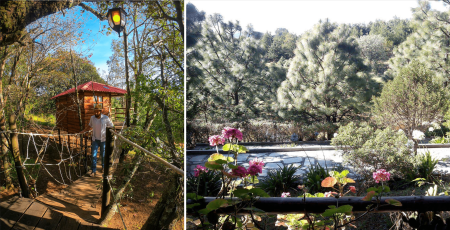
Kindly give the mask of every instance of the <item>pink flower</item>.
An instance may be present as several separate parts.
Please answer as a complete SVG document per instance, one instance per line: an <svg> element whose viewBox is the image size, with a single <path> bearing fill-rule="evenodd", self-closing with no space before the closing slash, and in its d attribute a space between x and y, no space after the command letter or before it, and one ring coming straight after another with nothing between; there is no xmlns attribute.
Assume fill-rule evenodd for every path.
<svg viewBox="0 0 450 230"><path fill-rule="evenodd" d="M284 197L290 197L291 196L289 192L284 193L284 191L281 196L282 197L286 198Z"/></svg>
<svg viewBox="0 0 450 230"><path fill-rule="evenodd" d="M356 193L356 190L355 186L350 186L349 189L352 193Z"/></svg>
<svg viewBox="0 0 450 230"><path fill-rule="evenodd" d="M248 173L246 169L245 168L241 166L236 166L239 168L233 169L232 168L232 173L230 173L234 176L237 176L243 178L241 177L246 177Z"/></svg>
<svg viewBox="0 0 450 230"><path fill-rule="evenodd" d="M240 141L242 141L243 137L243 136L240 130L234 128L226 127L222 130L222 136L226 139L230 139L235 138L239 140Z"/></svg>
<svg viewBox="0 0 450 230"><path fill-rule="evenodd" d="M194 176L197 177L202 173L207 172L208 172L208 169L206 167L199 165L198 164L194 170Z"/></svg>
<svg viewBox="0 0 450 230"><path fill-rule="evenodd" d="M387 173L385 169L380 169L375 172L373 172L373 177L376 183L379 183L381 181L386 181L390 180L390 174L388 171Z"/></svg>
<svg viewBox="0 0 450 230"><path fill-rule="evenodd" d="M261 166L261 169L264 165L264 162L262 160L258 160L258 158L254 158L256 159L249 161L249 164L250 166L255 165Z"/></svg>
<svg viewBox="0 0 450 230"><path fill-rule="evenodd" d="M223 145L225 142L225 138L221 137L223 136L218 135L214 135L210 137L209 138L210 146L216 146L220 144L221 145Z"/></svg>
<svg viewBox="0 0 450 230"><path fill-rule="evenodd" d="M259 173L262 173L262 166L254 164L250 165L250 166L247 171L249 175L252 175L253 176Z"/></svg>
<svg viewBox="0 0 450 230"><path fill-rule="evenodd" d="M339 194L337 193L332 191L330 192L326 192L324 193L324 197L335 197L335 195Z"/></svg>

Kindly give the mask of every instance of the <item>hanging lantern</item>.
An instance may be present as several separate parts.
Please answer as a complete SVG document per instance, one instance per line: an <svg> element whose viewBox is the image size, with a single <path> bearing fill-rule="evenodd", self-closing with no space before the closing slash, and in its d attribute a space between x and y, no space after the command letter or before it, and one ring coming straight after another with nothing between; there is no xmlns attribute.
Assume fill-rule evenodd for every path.
<svg viewBox="0 0 450 230"><path fill-rule="evenodd" d="M107 17L109 25L113 30L119 33L119 37L121 32L124 30L126 23L126 15L125 11L121 8L114 8L109 10L108 9Z"/></svg>

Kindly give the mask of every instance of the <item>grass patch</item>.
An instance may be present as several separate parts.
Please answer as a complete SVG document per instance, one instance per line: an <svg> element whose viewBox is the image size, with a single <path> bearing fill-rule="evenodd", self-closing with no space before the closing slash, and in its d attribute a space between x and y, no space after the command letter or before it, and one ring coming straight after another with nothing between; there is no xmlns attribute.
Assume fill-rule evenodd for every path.
<svg viewBox="0 0 450 230"><path fill-rule="evenodd" d="M27 116L27 119L31 120L35 123L39 125L53 127L56 125L56 119L54 115L52 114L42 114L34 115L36 114L32 114Z"/></svg>

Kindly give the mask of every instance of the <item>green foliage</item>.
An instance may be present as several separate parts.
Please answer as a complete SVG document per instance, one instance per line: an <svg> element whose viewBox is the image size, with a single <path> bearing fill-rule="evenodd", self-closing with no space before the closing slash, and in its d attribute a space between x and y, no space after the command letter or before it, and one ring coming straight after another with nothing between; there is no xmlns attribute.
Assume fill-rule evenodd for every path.
<svg viewBox="0 0 450 230"><path fill-rule="evenodd" d="M327 177L329 176L329 171L323 167L319 164L315 164L317 165L310 165L304 179L304 186L308 188L308 192L312 194L316 193L320 193L328 191L329 189L321 186L321 182Z"/></svg>
<svg viewBox="0 0 450 230"><path fill-rule="evenodd" d="M419 162L417 170L418 170L419 176L419 177L424 178L428 181L433 183L433 179L432 174L438 161L437 159L433 159L430 152L428 151L426 151L424 155L420 155L419 158Z"/></svg>
<svg viewBox="0 0 450 230"><path fill-rule="evenodd" d="M391 81L385 84L380 96L373 98L373 113L376 121L383 126L394 128L402 127L409 139L412 139L412 134L413 130L419 129L424 122L429 122L440 118L443 112L447 110L448 105L447 98L447 94L442 85L433 80L433 73L428 70L425 65L415 61L400 70L399 74Z"/></svg>
<svg viewBox="0 0 450 230"><path fill-rule="evenodd" d="M217 14L207 16L205 21L202 25L202 38L192 49L187 51L188 79L187 94L188 116L194 116L202 112L208 117L215 117L235 119L242 119L269 113L271 107L270 102L275 100L275 92L281 80L278 71L275 71L276 66L270 68L265 65L264 51L259 40L254 38L254 32L250 26L244 31L238 22L223 22L223 17Z"/></svg>
<svg viewBox="0 0 450 230"><path fill-rule="evenodd" d="M259 187L261 188L273 197L280 197L283 192L287 192L291 189L296 187L299 182L299 176L294 175L298 168L292 165L287 166L283 164L283 167L279 166L279 169L273 170L268 171L267 176L260 184Z"/></svg>
<svg viewBox="0 0 450 230"><path fill-rule="evenodd" d="M389 65L390 69L386 73L392 77L397 75L403 67L415 60L419 60L424 66L424 68L431 72L435 81L442 84L450 79L449 78L448 74L450 67L448 60L448 54L450 51L450 47L448 44L448 34L450 34L450 23L448 22L449 12L447 11L441 12L437 10L432 10L428 2L426 1L420 1L418 7L413 9L413 18L410 23L410 26L414 32L408 36L406 40L400 44L394 50L394 56L389 61Z"/></svg>
<svg viewBox="0 0 450 230"><path fill-rule="evenodd" d="M368 67L364 64L356 40L351 35L348 26L333 24L327 21L316 25L313 29L303 34L297 43L296 54L290 63L287 79L283 81L277 92L277 96L279 104L278 108L281 116L286 117L285 110L307 115L307 119L316 122L342 122L356 117L362 112L367 111L370 99L378 90L379 84Z"/></svg>
<svg viewBox="0 0 450 230"><path fill-rule="evenodd" d="M352 122L346 126L342 126L338 131L338 135L332 139L331 144L343 152L344 163L353 166L356 173L361 175L368 179L372 177L372 172L378 169L384 169L392 175L402 177L414 168L416 160L411 150L407 146L408 139L403 132L398 132L388 128L375 130L371 127L365 124L358 126Z"/></svg>

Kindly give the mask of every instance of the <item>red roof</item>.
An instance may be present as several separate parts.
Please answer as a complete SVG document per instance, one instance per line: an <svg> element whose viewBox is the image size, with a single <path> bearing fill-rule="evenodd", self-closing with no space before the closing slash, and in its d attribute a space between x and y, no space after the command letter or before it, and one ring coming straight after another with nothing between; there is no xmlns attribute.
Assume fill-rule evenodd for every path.
<svg viewBox="0 0 450 230"><path fill-rule="evenodd" d="M96 82L90 81L79 86L76 88L80 91L87 91L104 92L108 92L116 94L120 94L123 95L127 93L127 91L116 87L109 86L105 84L98 83ZM70 89L51 98L52 99L54 99L61 96L66 95L73 93L75 93L75 87L71 89Z"/></svg>

